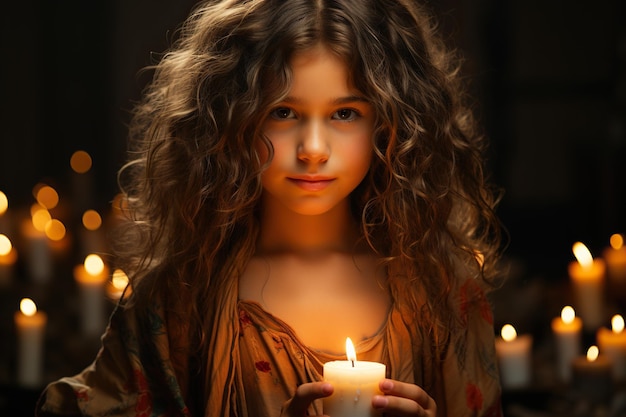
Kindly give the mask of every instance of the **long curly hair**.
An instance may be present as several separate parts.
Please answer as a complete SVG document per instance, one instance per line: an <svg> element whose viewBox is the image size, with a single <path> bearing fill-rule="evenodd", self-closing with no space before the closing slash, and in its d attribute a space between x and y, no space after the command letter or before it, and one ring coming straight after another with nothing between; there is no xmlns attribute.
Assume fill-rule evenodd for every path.
<svg viewBox="0 0 626 417"><path fill-rule="evenodd" d="M262 141L271 149L260 128L269 111L287 95L292 77L289 63L293 55L321 43L347 63L353 85L375 108L374 154L369 174L351 197L355 217L360 221L362 237L384 263L394 301L407 314L427 318L433 327L450 328L460 321L449 299L464 279L472 279L489 289L498 275L495 267L500 249L500 227L493 210L498 200L483 170L485 142L466 103L459 72L459 58L439 39L434 22L425 8L409 0L225 0L201 2L183 25L174 44L153 68L155 74L135 112L130 129L131 160L119 175L131 219L117 257L132 278L132 304L147 305L161 293L174 294L168 308L186 318L190 331L196 333L200 352L207 345L218 296L230 280L242 272L255 251L263 167L255 143Z"/></svg>

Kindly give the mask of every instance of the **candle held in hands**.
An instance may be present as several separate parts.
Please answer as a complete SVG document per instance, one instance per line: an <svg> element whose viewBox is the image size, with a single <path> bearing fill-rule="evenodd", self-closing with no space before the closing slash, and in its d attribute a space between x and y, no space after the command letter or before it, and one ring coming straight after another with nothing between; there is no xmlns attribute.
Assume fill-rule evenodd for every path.
<svg viewBox="0 0 626 417"><path fill-rule="evenodd" d="M386 369L385 365L377 362L357 361L355 350L351 340L347 337L346 344L347 360L327 362L324 366L324 381L330 382L334 388L334 393L329 397L324 398L323 403L324 414L334 417L372 417L378 416L371 403L374 395L382 395L379 386L380 381L384 379Z"/></svg>

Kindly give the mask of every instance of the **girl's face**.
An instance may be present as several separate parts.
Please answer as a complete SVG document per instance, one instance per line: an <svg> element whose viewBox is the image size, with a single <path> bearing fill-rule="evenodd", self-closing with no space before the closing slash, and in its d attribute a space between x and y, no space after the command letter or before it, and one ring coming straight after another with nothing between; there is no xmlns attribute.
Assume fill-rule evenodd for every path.
<svg viewBox="0 0 626 417"><path fill-rule="evenodd" d="M293 82L287 97L271 111L263 126L263 132L274 147L274 156L269 166L262 176L265 204L278 204L291 211L305 215L323 214L340 205L349 204L348 197L364 178L369 169L373 150L372 140L375 114L372 107L348 81L348 70L343 61L322 46L317 47L295 55L291 63ZM263 160L267 160L267 151L264 146L258 146Z"/></svg>

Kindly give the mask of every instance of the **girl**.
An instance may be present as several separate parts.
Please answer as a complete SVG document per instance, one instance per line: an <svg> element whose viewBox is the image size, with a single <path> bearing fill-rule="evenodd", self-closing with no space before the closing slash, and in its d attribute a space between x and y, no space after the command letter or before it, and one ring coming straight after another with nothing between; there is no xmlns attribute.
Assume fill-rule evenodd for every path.
<svg viewBox="0 0 626 417"><path fill-rule="evenodd" d="M492 317L485 293L493 284L498 241L493 194L488 190L481 166L482 141L463 102L453 61L434 34L432 23L422 7L408 0L226 0L201 3L183 26L179 40L155 68L155 77L137 109L130 133L136 157L121 175L132 227L125 227L125 244L118 257L132 280L132 294L113 314L96 361L79 375L49 384L38 405L39 415L206 416L301 416L322 414L322 398L332 394L334 386L321 380L324 362L344 358L346 335L355 340L358 359L385 362L388 378L379 382L383 394L372 399L372 407L390 416L467 416L500 415L500 390L494 358Z"/></svg>

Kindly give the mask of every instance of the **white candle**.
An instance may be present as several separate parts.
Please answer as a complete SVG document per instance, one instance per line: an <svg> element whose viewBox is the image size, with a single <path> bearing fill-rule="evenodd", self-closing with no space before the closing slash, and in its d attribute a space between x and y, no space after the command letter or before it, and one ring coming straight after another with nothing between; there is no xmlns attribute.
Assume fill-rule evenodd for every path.
<svg viewBox="0 0 626 417"><path fill-rule="evenodd" d="M575 304L582 319L584 328L593 331L602 325L605 316L604 311L604 300L603 296L604 288L605 262L601 259L594 259L585 245L580 242L576 242L572 249L577 260L576 262L570 262L568 270L574 288Z"/></svg>
<svg viewBox="0 0 626 417"><path fill-rule="evenodd" d="M49 281L53 274L53 262L50 243L45 234L45 226L51 219L50 213L44 208L39 207L32 209L31 219L25 219L22 225L22 235L26 238L27 246L26 256L28 271L34 282L41 283L45 283Z"/></svg>
<svg viewBox="0 0 626 417"><path fill-rule="evenodd" d="M610 238L610 246L603 251L603 257L606 263L607 274L612 290L618 291L622 296L626 294L626 246L624 246L624 240L622 234L613 234Z"/></svg>
<svg viewBox="0 0 626 417"><path fill-rule="evenodd" d="M17 253L10 240L6 235L0 233L0 286L6 286L12 281L13 275L14 266L17 260Z"/></svg>
<svg viewBox="0 0 626 417"><path fill-rule="evenodd" d="M597 334L597 341L600 351L612 361L612 371L614 379L619 382L626 380L626 331L624 331L624 318L620 315L614 315L611 321L612 325L612 329L600 328Z"/></svg>
<svg viewBox="0 0 626 417"><path fill-rule="evenodd" d="M14 318L17 330L18 346L17 380L20 385L26 387L39 387L42 382L43 364L43 345L47 318L46 314L42 312L38 312L35 303L30 299L26 298L21 300L20 307L20 311L16 312Z"/></svg>
<svg viewBox="0 0 626 417"><path fill-rule="evenodd" d="M80 311L83 331L86 336L98 336L103 332L106 323L105 316L105 285L108 275L108 269L100 257L95 254L89 254L82 265L77 265L74 269L74 276L79 286L81 300Z"/></svg>
<svg viewBox="0 0 626 417"><path fill-rule="evenodd" d="M501 383L504 388L519 388L529 385L531 378L531 360L532 336L527 334L518 336L514 327L509 324L505 324L501 331L501 337L497 338L495 342L496 351L500 367L501 377Z"/></svg>
<svg viewBox="0 0 626 417"><path fill-rule="evenodd" d="M597 346L591 346L587 351L586 355L575 358L572 364L574 377L574 387L579 395L586 397L592 401L599 404L606 404L611 396L612 384L611 370L612 362L606 355L599 355L599 350Z"/></svg>
<svg viewBox="0 0 626 417"><path fill-rule="evenodd" d="M334 417L373 417L378 415L376 411L372 406L372 399L374 395L382 395L378 385L385 377L386 368L384 364L375 362L357 361L355 350L350 338L346 338L346 345L347 361L335 361L324 363L324 380L331 383L334 388L333 394L323 399L323 408L324 414Z"/></svg>
<svg viewBox="0 0 626 417"><path fill-rule="evenodd" d="M562 309L561 316L552 320L552 328L556 341L556 351L558 374L562 381L567 382L571 380L571 366L572 360L580 355L581 345L582 320L575 316L575 311L571 306L567 306Z"/></svg>

